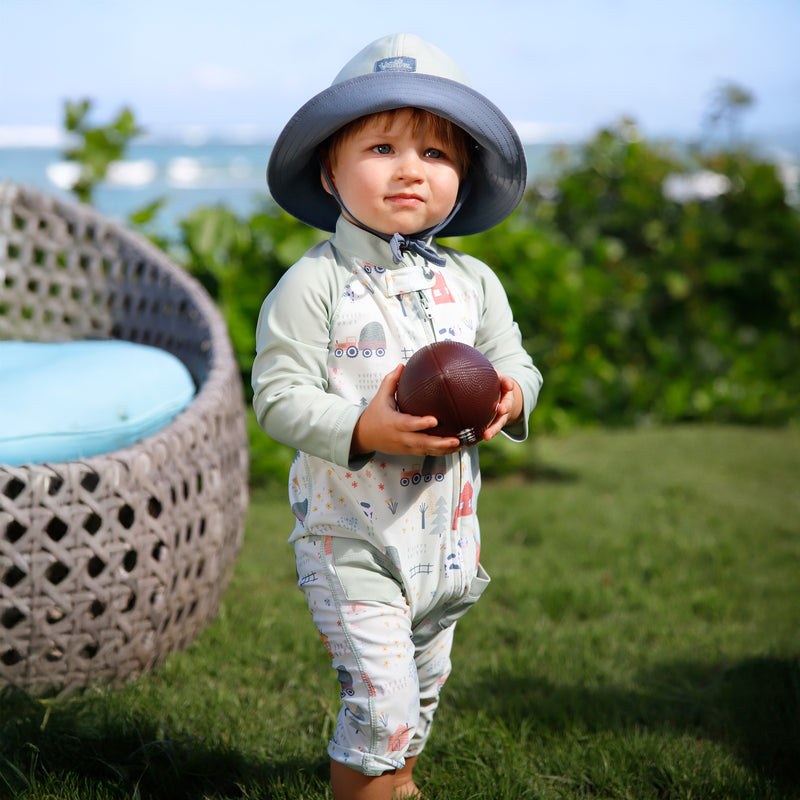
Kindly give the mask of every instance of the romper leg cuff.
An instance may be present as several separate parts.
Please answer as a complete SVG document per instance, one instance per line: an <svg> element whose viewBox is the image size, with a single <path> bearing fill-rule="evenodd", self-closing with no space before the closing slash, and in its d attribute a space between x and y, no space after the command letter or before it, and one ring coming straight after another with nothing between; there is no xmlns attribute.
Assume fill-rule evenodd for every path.
<svg viewBox="0 0 800 800"><path fill-rule="evenodd" d="M367 753L357 749L344 748L331 741L328 748L328 754L332 759L349 767L369 777L377 777L389 772L402 769L405 764L405 759L400 755L395 758L387 758Z"/></svg>

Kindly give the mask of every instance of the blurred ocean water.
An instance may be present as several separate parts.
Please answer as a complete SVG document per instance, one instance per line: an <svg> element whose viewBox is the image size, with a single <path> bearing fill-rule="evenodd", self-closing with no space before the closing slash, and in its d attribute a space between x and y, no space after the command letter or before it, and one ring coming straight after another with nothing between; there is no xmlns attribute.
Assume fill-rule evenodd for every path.
<svg viewBox="0 0 800 800"><path fill-rule="evenodd" d="M162 212L162 227L170 228L196 206L224 204L243 214L254 209L255 204L267 196L265 172L270 150L268 145L219 144L196 146L177 144L134 144L129 148L126 160L112 165L105 181L99 186L93 203L104 213L114 218L125 219L132 212L160 198L165 198L166 203ZM65 198L73 197L68 189L75 182L77 166L64 160L62 150L57 147L0 147L0 180L10 180Z"/></svg>

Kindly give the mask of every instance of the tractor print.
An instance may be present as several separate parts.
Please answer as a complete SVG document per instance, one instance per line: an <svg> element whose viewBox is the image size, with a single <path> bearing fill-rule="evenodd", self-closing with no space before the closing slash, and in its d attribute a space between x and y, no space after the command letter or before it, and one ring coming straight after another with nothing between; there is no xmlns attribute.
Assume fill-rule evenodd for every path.
<svg viewBox="0 0 800 800"><path fill-rule="evenodd" d="M433 480L439 482L443 481L446 473L446 459L443 457L426 456L422 464L414 464L410 469L401 471L400 485L405 487L411 484L416 485L424 480L427 484Z"/></svg>
<svg viewBox="0 0 800 800"><path fill-rule="evenodd" d="M371 264L367 262L364 262L363 267L364 271L369 275L374 269L377 274L385 273L385 268Z"/></svg>
<svg viewBox="0 0 800 800"><path fill-rule="evenodd" d="M422 481L421 464L414 464L410 470L405 470L401 471L400 484L405 487L411 484L417 485Z"/></svg>
<svg viewBox="0 0 800 800"><path fill-rule="evenodd" d="M369 322L362 328L358 338L354 337L346 337L344 341L338 340L334 343L334 354L338 359L345 355L349 358L354 358L360 354L365 358L370 358L374 353L378 358L386 355L386 338L384 329L379 322Z"/></svg>
<svg viewBox="0 0 800 800"><path fill-rule="evenodd" d="M443 481L446 473L446 458L442 456L426 456L424 460L421 473L424 480L427 484L433 480L439 482Z"/></svg>
<svg viewBox="0 0 800 800"><path fill-rule="evenodd" d="M344 342L336 341L334 347L334 355L339 358L346 354L348 357L353 358L357 356L359 352L356 337L347 337Z"/></svg>
<svg viewBox="0 0 800 800"><path fill-rule="evenodd" d="M365 358L369 358L373 353L378 357L383 357L386 353L386 339L384 330L382 326L379 322L370 322L365 325L360 332L358 346L361 353Z"/></svg>

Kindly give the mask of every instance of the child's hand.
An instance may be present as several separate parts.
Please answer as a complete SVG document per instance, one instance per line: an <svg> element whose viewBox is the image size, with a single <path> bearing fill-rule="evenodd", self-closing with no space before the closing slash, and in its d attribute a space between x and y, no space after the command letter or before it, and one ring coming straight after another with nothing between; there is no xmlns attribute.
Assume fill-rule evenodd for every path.
<svg viewBox="0 0 800 800"><path fill-rule="evenodd" d="M384 378L375 396L361 415L354 428L351 445L351 454L356 455L376 451L391 454L430 455L443 455L455 452L461 447L457 437L439 437L423 432L437 424L436 418L432 416L419 417L399 412L396 407L395 394L398 380L403 368L402 363Z"/></svg>
<svg viewBox="0 0 800 800"><path fill-rule="evenodd" d="M497 405L495 418L489 426L484 430L483 439L488 441L498 434L506 425L518 422L522 416L524 407L522 392L518 384L513 379L498 372L501 386L501 396Z"/></svg>

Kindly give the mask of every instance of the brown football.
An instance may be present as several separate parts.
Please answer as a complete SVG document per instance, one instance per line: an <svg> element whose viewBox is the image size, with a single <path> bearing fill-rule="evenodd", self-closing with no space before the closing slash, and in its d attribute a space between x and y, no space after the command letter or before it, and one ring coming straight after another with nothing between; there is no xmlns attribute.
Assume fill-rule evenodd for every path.
<svg viewBox="0 0 800 800"><path fill-rule="evenodd" d="M459 341L440 341L422 348L412 355L401 374L396 391L397 404L400 411L417 416L435 415L438 425L424 432L440 436L457 436L465 446L479 442L484 430L494 418L497 403L500 397L500 381L496 371L489 360L475 348Z"/></svg>

